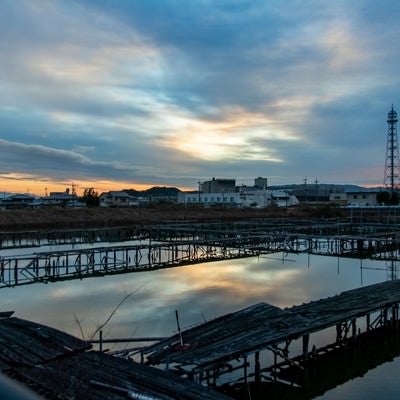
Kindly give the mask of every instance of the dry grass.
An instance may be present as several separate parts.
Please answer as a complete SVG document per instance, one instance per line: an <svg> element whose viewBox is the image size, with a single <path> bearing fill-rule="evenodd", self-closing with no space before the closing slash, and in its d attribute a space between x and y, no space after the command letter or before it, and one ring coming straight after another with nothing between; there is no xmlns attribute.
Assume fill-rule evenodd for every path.
<svg viewBox="0 0 400 400"><path fill-rule="evenodd" d="M61 208L14 210L3 210L0 214L0 231L36 230L86 228L125 226L133 226L138 224L159 223L174 221L221 221L266 218L298 218L331 217L332 210L321 211L323 210L298 208L288 209L269 208L263 209L203 208L178 206L159 206L151 208L93 208L75 209Z"/></svg>

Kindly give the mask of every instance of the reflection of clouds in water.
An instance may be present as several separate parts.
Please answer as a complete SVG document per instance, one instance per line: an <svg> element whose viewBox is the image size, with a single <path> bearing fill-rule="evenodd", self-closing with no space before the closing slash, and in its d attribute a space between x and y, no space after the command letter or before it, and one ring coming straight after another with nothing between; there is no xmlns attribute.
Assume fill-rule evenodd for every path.
<svg viewBox="0 0 400 400"><path fill-rule="evenodd" d="M337 258L311 256L309 269L307 256L289 256L292 261L286 260L284 264L278 256L269 258L265 257L235 260L145 272L55 283L47 285L40 284L9 289L1 289L0 294L3 309L14 309L17 316L48 324L76 335L80 335L74 314L79 318L86 333L92 332L104 321L126 294L137 291L122 304L105 330L109 336L124 336L134 334L141 336L170 335L176 328L174 310L179 310L182 326L186 327L250 305L262 301L281 307L285 307L332 295L353 288L360 286L360 260L340 260L339 275L337 271ZM366 273L365 280L369 283L385 280L387 275Z"/></svg>
<svg viewBox="0 0 400 400"><path fill-rule="evenodd" d="M282 264L282 257L278 254L265 257L233 260L146 272L53 283L48 285L38 284L0 290L2 309L14 309L18 317L29 319L55 327L80 337L80 330L73 314L78 318L87 338L108 317L116 305L129 293L136 290L121 306L103 331L104 338L121 337L167 336L176 333L175 309L179 311L180 324L184 329L189 327L262 301L281 307L286 307L330 296L361 285L360 260L340 259L339 266L337 258L301 255L290 255ZM353 400L365 398L364 380L353 385L354 380L323 395L323 399L349 398ZM364 270L363 275L363 285L386 280L386 270ZM326 344L328 339L335 336L335 328L310 335L310 345ZM367 383L367 388L376 387L382 391L382 373L377 373L378 382ZM291 351L296 353L301 351L303 343L299 340L292 344ZM371 261L362 261L368 267L384 266L384 264ZM128 347L137 344L115 345L109 344L108 349ZM388 388L393 387L394 375L389 373ZM397 358L394 363L400 364ZM270 357L269 353L262 356ZM398 395L397 388L394 394Z"/></svg>

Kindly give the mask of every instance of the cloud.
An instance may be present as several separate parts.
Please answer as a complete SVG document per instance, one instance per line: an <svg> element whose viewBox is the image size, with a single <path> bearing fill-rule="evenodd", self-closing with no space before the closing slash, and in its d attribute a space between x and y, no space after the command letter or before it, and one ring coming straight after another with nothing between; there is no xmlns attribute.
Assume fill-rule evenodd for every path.
<svg viewBox="0 0 400 400"><path fill-rule="evenodd" d="M391 103L396 103L399 90L398 66L399 28L393 16L400 5L388 0L383 8L371 1L350 4L337 0L321 5L315 1L288 0L283 7L282 2L203 0L189 3L182 7L178 3L153 0L144 2L84 1L49 1L5 0L0 17L0 49L4 55L0 64L0 134L3 141L34 147L33 154L46 153L41 161L39 157L7 157L7 171L23 174L34 170L37 178L59 175L73 179L89 176L99 179L195 186L198 179L221 175L248 179L261 175L269 176L274 183L294 181L314 173L317 164L319 180L339 181L345 178L353 183L380 182L385 150L377 151L386 135L385 117ZM70 157L61 169L56 161L66 155ZM45 152L43 148L56 149L57 157Z"/></svg>
<svg viewBox="0 0 400 400"><path fill-rule="evenodd" d="M123 175L126 179L126 174L135 172L133 168L129 168L116 161L114 162L101 162L95 161L83 155L73 151L52 148L40 145L30 145L2 140L0 140L0 148L2 153L1 170L5 173L11 173L15 172L22 173L26 170L26 165L31 165L30 173L40 176L40 174L47 174L53 178L64 179L70 176L71 172L77 171L81 174L86 174L86 176L103 176L106 169L108 174L114 174L116 179Z"/></svg>

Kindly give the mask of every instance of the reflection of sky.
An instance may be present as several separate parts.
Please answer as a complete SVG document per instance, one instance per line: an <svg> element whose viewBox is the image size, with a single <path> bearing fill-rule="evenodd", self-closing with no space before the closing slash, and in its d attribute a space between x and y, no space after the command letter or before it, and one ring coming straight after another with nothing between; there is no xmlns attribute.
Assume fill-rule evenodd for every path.
<svg viewBox="0 0 400 400"><path fill-rule="evenodd" d="M383 364L378 368L371 370L365 375L349 381L344 385L339 386L319 397L315 398L315 400L362 400L366 399L370 400L374 399L397 400L400 398L398 384L395 383L398 375L396 373L400 367L400 360L398 356L393 362Z"/></svg>
<svg viewBox="0 0 400 400"><path fill-rule="evenodd" d="M190 326L262 301L281 307L286 307L334 295L343 291L388 279L386 270L366 269L361 273L359 260L339 259L315 256L291 255L282 262L282 257L278 254L266 257L243 259L137 273L55 283L30 285L0 290L0 299L3 310L15 310L17 316L46 324L80 336L79 322L87 338L100 324L104 322L118 303L128 294L134 292L119 308L104 330L105 337L150 336L166 336L176 332L175 310L179 311L181 325L185 328ZM327 394L327 399L340 398L354 400L368 398L358 396L358 387L376 386L376 378L370 382L364 379L358 385L353 381ZM363 261L363 267L382 268L384 264L371 261ZM385 385L394 384L393 375L385 380ZM312 343L318 343L318 335L311 335ZM399 392L395 388L384 389ZM367 397L374 400L380 397Z"/></svg>
<svg viewBox="0 0 400 400"><path fill-rule="evenodd" d="M170 335L175 329L174 309L179 309L182 325L187 326L263 301L282 307L288 306L329 296L361 285L360 260L340 260L339 268L337 259L313 256L308 261L307 256L292 256L283 263L278 254L276 257L261 257L167 269L156 271L54 283L47 285L40 284L0 290L0 297L4 309L14 309L18 316L49 324L79 336L79 331L74 315L79 319L87 335L108 317L114 307L129 293L136 291L120 307L108 327L110 336L126 336L136 332L137 336ZM386 279L386 272L366 269L362 277L364 285Z"/></svg>

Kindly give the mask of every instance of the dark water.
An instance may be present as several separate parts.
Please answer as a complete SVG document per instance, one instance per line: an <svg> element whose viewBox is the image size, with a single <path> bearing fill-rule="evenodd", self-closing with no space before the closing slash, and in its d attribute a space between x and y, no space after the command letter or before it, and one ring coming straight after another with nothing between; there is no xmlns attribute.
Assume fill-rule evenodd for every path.
<svg viewBox="0 0 400 400"><path fill-rule="evenodd" d="M137 273L48 284L38 284L0 290L1 310L15 310L16 316L52 326L78 336L90 337L99 325L104 322L118 303L128 294L133 293L120 307L104 329L104 337L151 336L168 336L176 332L175 310L179 311L181 325L185 328L220 315L263 301L282 307L290 306L334 295L343 291L387 280L389 276L385 263L378 262L340 259L326 257L289 255L284 258L280 254L269 257L253 258ZM393 362L386 363L370 371L362 377L354 379L326 393L317 399L346 399L350 400L367 399L400 399L400 384L399 379L400 361L397 357Z"/></svg>

